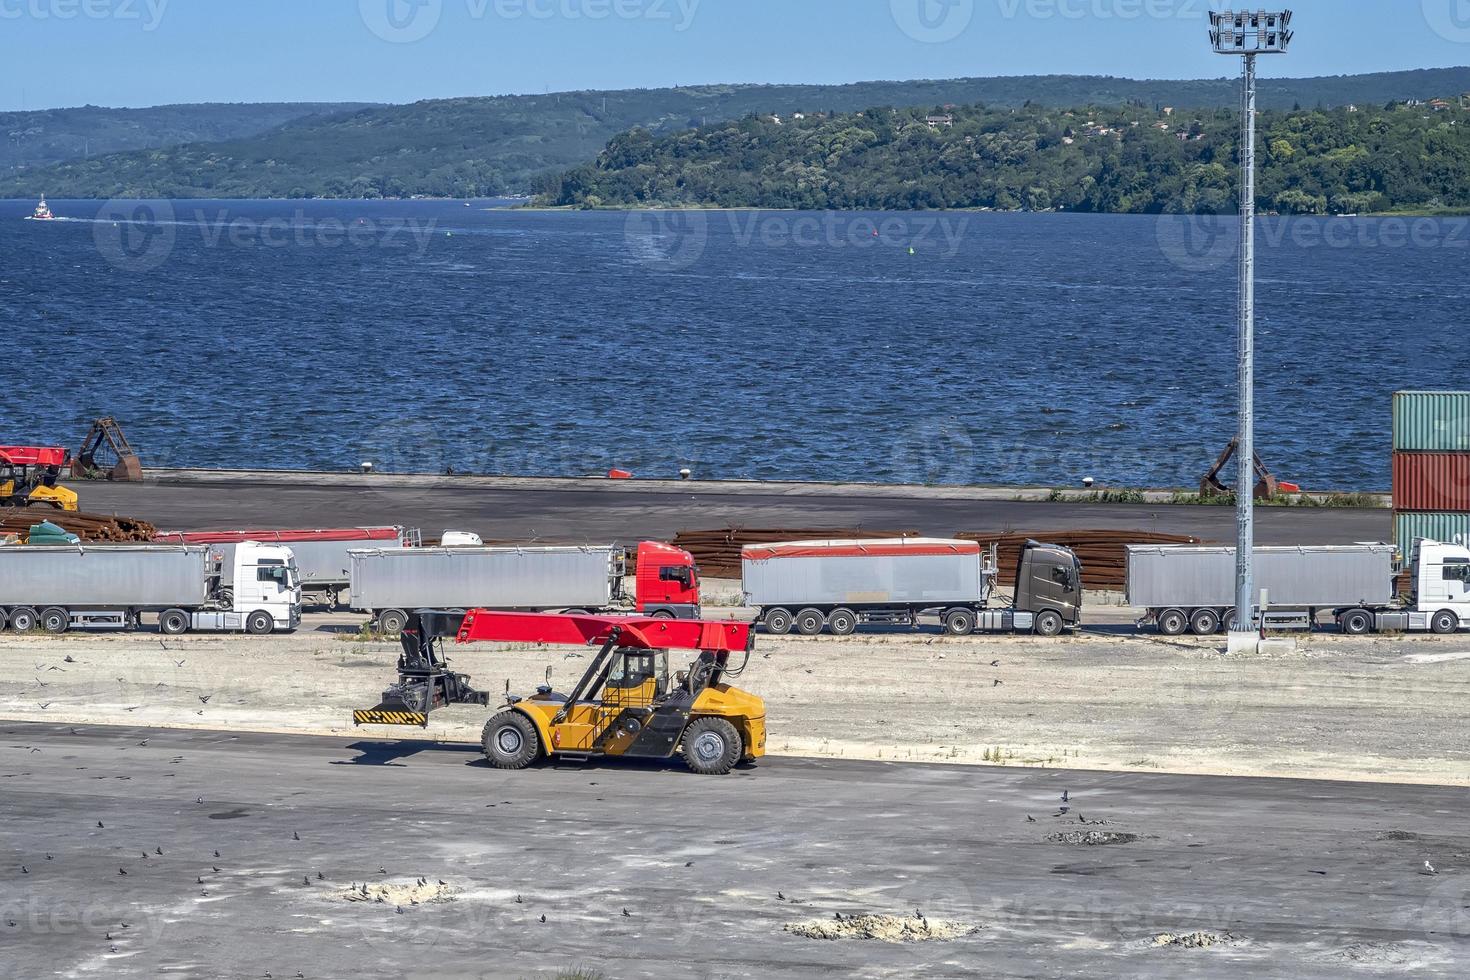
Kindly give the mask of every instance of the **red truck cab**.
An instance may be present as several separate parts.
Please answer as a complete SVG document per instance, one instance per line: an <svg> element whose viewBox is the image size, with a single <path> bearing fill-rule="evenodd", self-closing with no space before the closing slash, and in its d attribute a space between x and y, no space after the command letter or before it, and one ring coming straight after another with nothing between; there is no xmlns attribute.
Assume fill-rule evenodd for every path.
<svg viewBox="0 0 1470 980"><path fill-rule="evenodd" d="M636 567L636 585L635 608L639 614L680 619L699 619L700 615L699 577L693 557L689 552L663 543L645 542L639 544Z"/></svg>

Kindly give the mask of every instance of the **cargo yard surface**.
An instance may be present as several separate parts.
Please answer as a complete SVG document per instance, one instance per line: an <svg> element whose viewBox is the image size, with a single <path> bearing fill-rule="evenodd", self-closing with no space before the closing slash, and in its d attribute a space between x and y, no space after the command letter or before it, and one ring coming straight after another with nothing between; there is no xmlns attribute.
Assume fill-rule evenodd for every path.
<svg viewBox="0 0 1470 980"><path fill-rule="evenodd" d="M1470 637L1303 635L1294 651L1227 657L1224 638L1169 638L1130 630L1137 613L1089 592L1080 635L946 637L935 622L839 637L760 636L741 686L766 699L770 755L725 777L692 776L678 762L561 762L510 773L489 768L477 744L489 710L461 705L433 713L429 729L351 728L351 711L374 704L393 674L400 647L365 633L363 613L310 611L295 635L0 634L0 885L0 971L9 976L351 976L427 972L448 977L1140 976L1461 977L1470 969L1470 725ZM390 525L476 531L487 539L628 544L718 526L906 528L947 537L959 530L1119 529L1229 541L1235 528L1230 508L1052 503L995 490L359 476L170 473L144 484L82 484L84 507L176 529ZM585 669L591 650L486 643L446 648L452 664L484 690L526 692L546 678L565 691ZM1390 510L1259 509L1260 543L1341 544L1390 538ZM738 580L703 580L708 618L741 618Z"/></svg>
<svg viewBox="0 0 1470 980"><path fill-rule="evenodd" d="M1226 658L1223 639L1164 638L1113 633L1047 640L1029 636L947 637L931 626L928 631L818 638L757 636L756 651L739 685L765 698L769 713L769 750L776 754L908 762L1000 762L1007 765L1279 776L1470 785L1470 726L1464 725L1464 706L1470 695L1470 637L1345 638L1327 633L1303 639L1296 654ZM70 634L57 638L0 636L0 658L10 666L0 687L0 718L73 723L178 726L293 733L350 734L352 709L372 706L393 675L398 644L357 640L360 614L309 614L303 631L291 636L243 637ZM548 663L557 689L566 690L584 670L591 650L477 644L447 648L453 665L498 699L507 678L513 691L527 692L543 681ZM384 741L430 737L478 744L487 709L461 706L434 712L430 729L363 729L360 736Z"/></svg>
<svg viewBox="0 0 1470 980"><path fill-rule="evenodd" d="M730 526L791 527L837 526L904 527L945 538L958 530L1059 530L1073 528L1110 528L1190 535L1223 542L1235 540L1234 510L1228 507L1046 502L1044 490L1027 493L1010 489L759 483L724 483L495 478L293 473L238 473L203 471L149 471L147 483L85 483L78 486L85 511L129 515L168 529L327 527L396 524L420 528L432 536L447 528L477 531L488 540L623 542L667 538L684 529ZM1333 544L1391 540L1392 520L1388 509L1258 508L1257 539L1260 544Z"/></svg>
<svg viewBox="0 0 1470 980"><path fill-rule="evenodd" d="M508 774L489 769L471 747L408 745L370 734L349 740L12 723L0 727L0 774L5 776L0 954L10 977L336 977L357 976L697 978L1044 976L1462 977L1470 965L1463 789L777 759L723 778L700 778L648 765L561 766ZM925 943L810 937L868 929L867 915L894 916L887 925L954 937ZM1446 870L1421 874L1426 859Z"/></svg>

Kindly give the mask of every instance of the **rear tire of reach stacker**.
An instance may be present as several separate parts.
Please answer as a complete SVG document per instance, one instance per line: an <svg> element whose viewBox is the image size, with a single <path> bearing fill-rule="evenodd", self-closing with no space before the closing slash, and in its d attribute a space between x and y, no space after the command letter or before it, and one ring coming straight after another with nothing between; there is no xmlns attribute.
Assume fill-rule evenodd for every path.
<svg viewBox="0 0 1470 980"><path fill-rule="evenodd" d="M704 717L696 719L686 728L682 739L681 754L688 768L696 774L709 775L725 775L740 761L743 750L741 736L733 724L723 718Z"/></svg>
<svg viewBox="0 0 1470 980"><path fill-rule="evenodd" d="M498 769L515 770L525 769L535 761L540 753L539 735L533 723L518 711L506 710L492 717L485 725L482 735L482 749L487 760L491 766Z"/></svg>

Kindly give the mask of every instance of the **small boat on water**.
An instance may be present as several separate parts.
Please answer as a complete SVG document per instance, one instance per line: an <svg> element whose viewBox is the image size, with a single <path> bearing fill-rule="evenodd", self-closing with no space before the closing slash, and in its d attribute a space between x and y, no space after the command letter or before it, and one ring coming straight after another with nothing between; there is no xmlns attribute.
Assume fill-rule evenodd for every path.
<svg viewBox="0 0 1470 980"><path fill-rule="evenodd" d="M57 220L55 216L50 209L44 197L44 195L34 210L32 215L27 217L26 220L41 221L50 221Z"/></svg>

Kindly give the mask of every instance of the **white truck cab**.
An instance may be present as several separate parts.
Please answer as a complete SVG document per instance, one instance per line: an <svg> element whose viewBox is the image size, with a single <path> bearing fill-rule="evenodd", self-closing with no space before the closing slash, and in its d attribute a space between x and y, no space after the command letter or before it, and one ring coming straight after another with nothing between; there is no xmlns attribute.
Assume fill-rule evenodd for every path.
<svg viewBox="0 0 1470 980"><path fill-rule="evenodd" d="M301 621L302 591L300 575L291 548L280 545L269 545L251 541L240 543L233 548L233 587L220 589L216 594L216 608L193 611L185 628L200 631L244 631L255 635L278 631L291 632L298 628ZM160 626L165 633L180 632L178 618L169 616L183 610L170 610L160 616Z"/></svg>
<svg viewBox="0 0 1470 980"><path fill-rule="evenodd" d="M1470 548L1425 539L1415 542L1412 555L1413 583L1413 615L1426 617L1420 628L1426 628L1438 633L1454 632L1470 623Z"/></svg>

